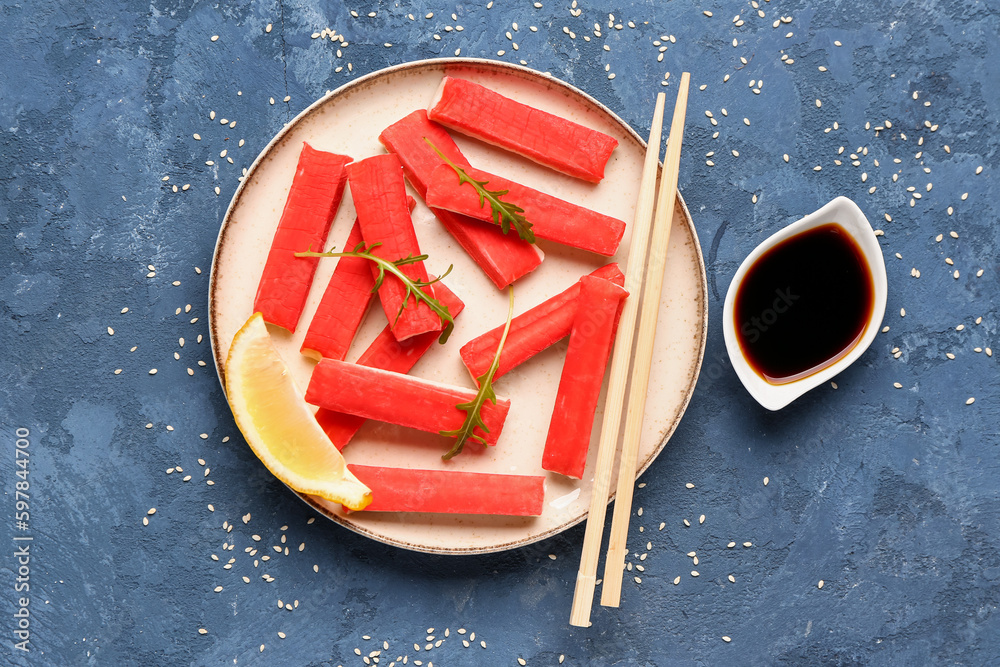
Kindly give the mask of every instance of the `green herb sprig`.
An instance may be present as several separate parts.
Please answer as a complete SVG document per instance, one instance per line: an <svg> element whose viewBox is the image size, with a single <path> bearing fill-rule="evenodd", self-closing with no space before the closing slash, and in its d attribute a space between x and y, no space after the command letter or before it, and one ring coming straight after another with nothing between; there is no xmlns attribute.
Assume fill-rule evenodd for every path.
<svg viewBox="0 0 1000 667"><path fill-rule="evenodd" d="M480 181L473 178L462 168L457 165L446 156L428 139L424 136L424 141L455 171L459 178L459 184L468 183L473 186L479 197L481 209L487 201L490 204L493 222L499 225L504 234L508 234L513 224L520 238L530 243L535 243L535 235L532 229L532 223L528 222L523 214L524 209L511 202L499 199L509 193L509 189L492 191L485 188L489 181Z"/></svg>
<svg viewBox="0 0 1000 667"><path fill-rule="evenodd" d="M484 445L488 444L484 437L474 433L476 427L489 434L489 430L482 418L481 411L487 400L491 401L495 405L498 401L492 385L492 380L499 367L501 355L513 319L514 294L512 285L509 289L509 307L506 323L493 361L486 373L477 378L479 389L474 399L466 403L457 404L456 408L466 412L466 417L462 426L458 429L451 431L441 431L440 434L447 437L457 437L456 442L448 452L442 456L443 460L448 460L460 453L469 439L474 440Z"/></svg>
<svg viewBox="0 0 1000 667"><path fill-rule="evenodd" d="M453 270L453 264L440 276L430 281L423 281L409 277L398 268L400 267L428 260L428 255L408 256L398 260L390 261L372 254L372 250L382 243L373 243L367 246L362 241L349 252L318 252L310 251L294 253L296 257L356 257L369 260L376 264L378 271L372 291L376 292L382 285L387 272L397 277L407 290L393 323L393 327L403 312L411 303L410 299L412 295L414 304L425 303L445 324L438 340L440 344L445 344L454 328L454 319L446 305L437 299L426 294L422 288L432 285L447 276Z"/></svg>

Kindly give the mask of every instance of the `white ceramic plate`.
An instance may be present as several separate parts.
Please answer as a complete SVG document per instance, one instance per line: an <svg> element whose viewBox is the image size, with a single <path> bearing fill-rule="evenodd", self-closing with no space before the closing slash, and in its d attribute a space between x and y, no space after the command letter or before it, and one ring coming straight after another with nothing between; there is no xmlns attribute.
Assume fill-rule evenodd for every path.
<svg viewBox="0 0 1000 667"><path fill-rule="evenodd" d="M610 259L540 241L546 256L542 266L515 284L517 314L572 285L580 276L611 261L618 261L624 272L645 144L623 120L582 91L546 75L506 63L457 58L409 63L372 73L325 95L288 124L259 155L235 194L221 228L213 261L210 291L210 325L214 357L221 378L232 337L248 317L272 237L283 207L303 140L320 149L362 158L385 151L376 139L382 129L416 109L427 107L444 74L469 78L513 98L609 134L619 141L602 182L596 186L562 175L482 143L455 134L456 142L474 165L629 222L618 256ZM497 394L510 398L513 404L497 447L486 450L474 444L446 465L440 458L450 444L439 436L369 421L344 451L347 462L389 466L538 475L546 475L544 514L532 518L390 513L345 513L340 506L307 495L302 498L335 522L380 541L418 551L453 554L487 553L517 547L557 534L586 518L602 408L598 409L587 471L580 482L541 470L541 456L567 345L564 340L496 382ZM703 357L707 325L707 297L704 264L694 226L681 197L677 198L639 458L640 474L649 466L677 425L692 395ZM465 342L505 321L507 301L421 202L412 217L429 272L439 274L454 263L447 285L467 304L447 345L434 347L411 371L415 376L474 388L457 352ZM301 341L337 260L322 260L296 334L268 327L300 390L307 386L313 363L299 353ZM355 360L386 323L380 308L372 308L347 358ZM343 245L356 213L347 193L331 229L327 245Z"/></svg>

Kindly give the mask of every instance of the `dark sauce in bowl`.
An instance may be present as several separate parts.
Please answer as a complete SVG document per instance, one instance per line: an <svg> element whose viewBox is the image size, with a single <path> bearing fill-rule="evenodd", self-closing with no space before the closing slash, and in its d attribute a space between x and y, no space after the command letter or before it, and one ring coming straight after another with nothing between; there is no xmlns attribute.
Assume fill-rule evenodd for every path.
<svg viewBox="0 0 1000 667"><path fill-rule="evenodd" d="M789 237L764 253L752 264L737 288L734 306L734 326L741 351L752 368L770 384L785 384L813 374L833 364L851 351L864 335L873 311L874 289L871 271L858 244L843 227L835 223L828 223Z"/></svg>

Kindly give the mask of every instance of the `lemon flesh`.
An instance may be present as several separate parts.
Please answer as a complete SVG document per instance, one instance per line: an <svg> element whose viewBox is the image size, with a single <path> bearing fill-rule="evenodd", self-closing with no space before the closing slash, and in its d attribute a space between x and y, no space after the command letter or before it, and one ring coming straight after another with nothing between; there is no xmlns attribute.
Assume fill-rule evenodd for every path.
<svg viewBox="0 0 1000 667"><path fill-rule="evenodd" d="M254 453L275 476L296 491L340 503L353 510L361 510L371 502L371 491L348 470L345 459L325 434L294 382L271 340L261 314L256 312L235 335L226 364L226 393L236 422Z"/></svg>

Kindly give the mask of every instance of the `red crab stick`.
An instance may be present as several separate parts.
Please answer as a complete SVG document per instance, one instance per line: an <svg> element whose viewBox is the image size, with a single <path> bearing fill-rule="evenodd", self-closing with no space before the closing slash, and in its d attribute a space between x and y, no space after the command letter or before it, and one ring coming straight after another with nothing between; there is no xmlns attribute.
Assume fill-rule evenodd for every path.
<svg viewBox="0 0 1000 667"><path fill-rule="evenodd" d="M582 478L586 463L595 413L609 355L616 331L619 307L628 294L623 288L608 281L585 275L580 282L580 292L569 343L542 459L542 468L578 479Z"/></svg>
<svg viewBox="0 0 1000 667"><path fill-rule="evenodd" d="M543 255L537 247L520 239L517 235L507 235L497 228L442 209L432 209L433 213L498 288L502 289L536 268L541 263ZM451 160L462 167L469 166L467 161L446 131L439 125L428 120L426 111L422 109L412 113L385 129L378 138L389 152L396 154L401 161L406 177L422 198L426 196L427 184L433 169L444 162L424 140L428 139Z"/></svg>
<svg viewBox="0 0 1000 667"><path fill-rule="evenodd" d="M306 333L300 350L302 354L317 360L322 357L344 359L368 309L373 294L374 278L370 266L370 260L354 257L340 257ZM339 251L351 251L363 240L359 224L356 220L344 245L336 249ZM415 206L415 200L408 196L408 205L411 212Z"/></svg>
<svg viewBox="0 0 1000 667"><path fill-rule="evenodd" d="M460 429L467 415L455 405L473 401L477 392L388 371L331 359L323 359L315 367L304 398L307 402L327 409L434 433ZM480 413L489 432L475 431L491 445L495 446L510 407L510 400L500 398L495 405L487 400Z"/></svg>
<svg viewBox="0 0 1000 667"><path fill-rule="evenodd" d="M357 213L362 235L366 244L380 243L371 254L392 261L421 254L408 208L401 166L397 156L389 154L371 157L352 164L347 168L349 184ZM407 294L406 288L398 278L387 273L378 292L382 305L395 337L401 341L413 336L441 329L441 320L424 302L415 303L412 295L400 314L400 309ZM412 279L427 281L427 273L422 261L402 266L400 270ZM372 273L377 272L377 267L370 261Z"/></svg>
<svg viewBox="0 0 1000 667"><path fill-rule="evenodd" d="M580 281L569 288L514 318L504 346L495 380L548 347L570 334L580 292ZM461 357L474 379L483 375L492 363L504 327L502 325L466 343L460 350ZM610 281L620 286L624 285L624 276L615 262L592 272L590 276Z"/></svg>
<svg viewBox="0 0 1000 667"><path fill-rule="evenodd" d="M351 157L315 150L308 143L303 143L296 170L256 293L253 310L261 312L265 321L294 332L308 296L318 259L294 257L294 253L311 249L319 251L324 247L329 229L341 201L346 180L345 166L352 161Z"/></svg>
<svg viewBox="0 0 1000 667"><path fill-rule="evenodd" d="M358 465L348 465L349 469L358 479L372 490L372 503L365 507L365 511L387 512L391 511L520 516L537 516L542 513L544 496L544 477L485 473L393 468Z"/></svg>
<svg viewBox="0 0 1000 667"><path fill-rule="evenodd" d="M513 152L553 169L584 180L596 183L603 179L605 166L618 142L610 136L505 97L473 82L445 76L428 111L430 119L457 131Z"/></svg>
<svg viewBox="0 0 1000 667"><path fill-rule="evenodd" d="M375 339L355 363L398 373L408 373L416 363L437 341L439 332L430 332L413 337L402 342L396 341L388 325ZM343 449L367 420L361 417L321 408L314 415L332 442L339 449ZM442 283L440 282L432 285L429 289L449 310L453 317L457 317L464 308L464 303Z"/></svg>
<svg viewBox="0 0 1000 667"><path fill-rule="evenodd" d="M492 191L507 190L501 199L524 208L524 218L533 225L532 230L538 238L546 239L606 256L615 255L624 232L625 222L557 198L509 180L472 168L463 168L469 175L479 181L487 181L486 188ZM492 206L487 201L481 205L477 190L469 183L459 184L459 178L450 165L441 165L432 172L425 200L429 207L441 208L472 217L485 222L493 222ZM512 225L510 234L517 234Z"/></svg>

